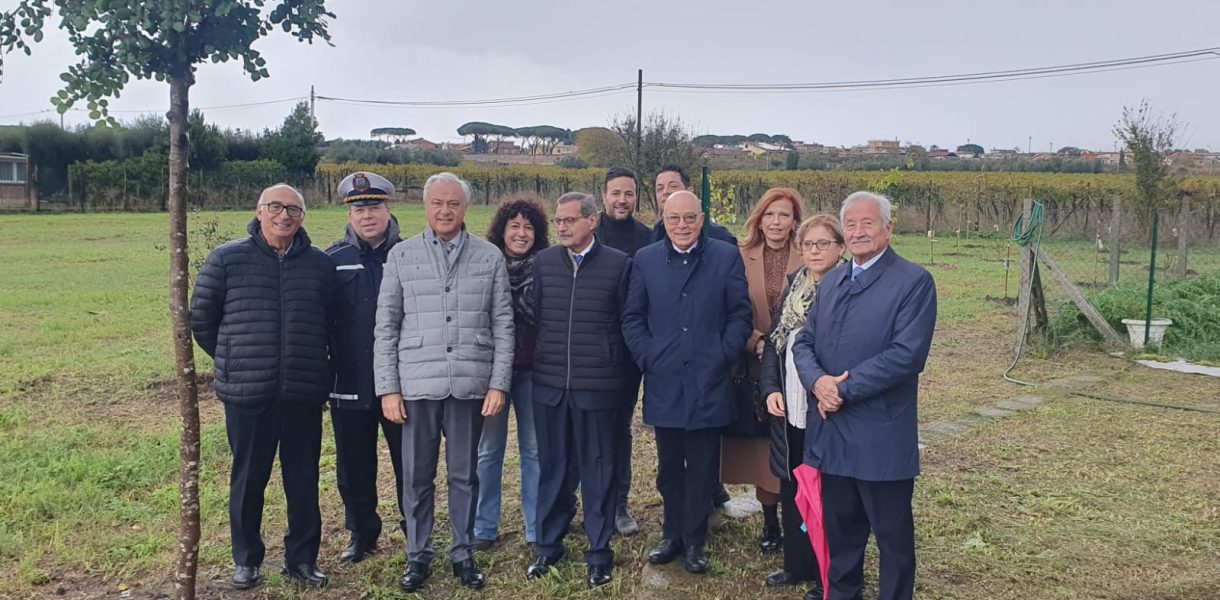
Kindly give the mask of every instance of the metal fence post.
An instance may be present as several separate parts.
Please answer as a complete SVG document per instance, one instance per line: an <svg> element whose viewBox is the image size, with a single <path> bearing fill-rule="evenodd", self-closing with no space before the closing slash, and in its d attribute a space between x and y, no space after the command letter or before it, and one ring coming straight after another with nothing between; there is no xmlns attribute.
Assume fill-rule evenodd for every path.
<svg viewBox="0 0 1220 600"><path fill-rule="evenodd" d="M1153 296L1155 284L1156 259L1158 247L1158 236L1160 220L1159 211L1154 208L1153 215L1153 220L1151 258L1149 270L1149 278L1146 309L1145 332L1145 346L1147 346L1150 339L1150 334L1152 315Z"/></svg>

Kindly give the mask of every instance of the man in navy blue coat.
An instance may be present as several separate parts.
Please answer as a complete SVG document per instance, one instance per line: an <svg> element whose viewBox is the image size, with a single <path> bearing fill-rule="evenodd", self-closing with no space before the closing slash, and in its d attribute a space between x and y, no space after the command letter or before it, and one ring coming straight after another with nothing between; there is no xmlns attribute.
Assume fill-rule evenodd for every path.
<svg viewBox="0 0 1220 600"><path fill-rule="evenodd" d="M707 571L708 564L704 549L718 465L720 429L730 423L732 394L729 371L754 327L741 253L733 245L701 235L704 217L697 197L683 190L669 197L662 215L668 238L638 251L632 268L622 330L633 357L644 376L644 421L655 428L658 457L657 487L663 498L663 542L648 555L652 564L665 564L684 554L684 568L693 574Z"/></svg>
<svg viewBox="0 0 1220 600"><path fill-rule="evenodd" d="M537 328L533 376L534 419L538 442L541 477L538 490L536 560L527 570L527 579L543 577L564 555L564 536L575 514L577 485L583 493L584 530L590 543L586 554L588 588L596 588L612 581L613 554L609 543L615 528L616 499L615 486L619 416L627 402L624 390L630 357L622 337L621 316L631 258L594 237L598 221L596 201L591 195L573 191L558 198L555 221L561 245L538 252L534 265L534 287Z"/></svg>
<svg viewBox="0 0 1220 600"><path fill-rule="evenodd" d="M344 239L325 249L336 264L335 308L330 337L334 387L330 394L331 411L335 440L337 481L345 512L345 526L350 532L349 544L339 555L339 562L358 563L375 549L382 529L382 521L377 512L378 428L382 431L388 445L396 484L399 524L405 533L405 522L401 516L402 496L401 426L384 418L379 399L374 393L373 352L374 329L378 295L384 264L391 248L400 241L399 229L388 204L395 192L394 184L373 172L358 172L347 176L339 184L337 190L349 209L349 221Z"/></svg>
<svg viewBox="0 0 1220 600"><path fill-rule="evenodd" d="M936 290L932 276L924 269L898 256L889 245L892 229L890 200L869 192L857 192L846 198L840 211L848 249L855 259L831 271L821 280L819 292L805 326L794 341L793 356L802 384L813 393L819 415L809 420L804 463L821 470L825 528L830 552L829 599L844 600L859 598L863 589L863 561L870 529L876 536L880 557L880 600L910 599L914 596L915 554L912 508L913 481L919 472L917 397L919 375L925 367L936 320Z"/></svg>

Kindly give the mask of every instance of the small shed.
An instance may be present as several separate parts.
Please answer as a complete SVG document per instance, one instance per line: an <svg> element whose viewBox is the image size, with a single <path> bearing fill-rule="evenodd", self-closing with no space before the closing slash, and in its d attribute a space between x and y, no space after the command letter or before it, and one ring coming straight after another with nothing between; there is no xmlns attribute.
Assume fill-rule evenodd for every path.
<svg viewBox="0 0 1220 600"><path fill-rule="evenodd" d="M28 156L24 154L14 153L0 153L0 210L31 210L35 208L36 191L34 187L30 171Z"/></svg>

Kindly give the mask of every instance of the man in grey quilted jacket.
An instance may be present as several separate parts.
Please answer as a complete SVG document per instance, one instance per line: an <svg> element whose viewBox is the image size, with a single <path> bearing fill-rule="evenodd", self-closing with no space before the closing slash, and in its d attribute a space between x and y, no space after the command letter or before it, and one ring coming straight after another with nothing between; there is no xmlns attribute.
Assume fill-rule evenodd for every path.
<svg viewBox="0 0 1220 600"><path fill-rule="evenodd" d="M374 363L375 384L385 418L403 425L403 507L408 534L407 567L399 586L410 593L422 588L431 574L435 484L441 436L446 442L449 522L453 533L449 552L454 574L464 586L477 590L485 584L472 552L473 525L478 485L476 473L477 455L483 420L502 411L512 375L514 336L510 288L503 254L497 247L468 233L463 222L470 193L468 184L451 173L438 173L425 182L423 196L428 225L422 233L399 243L389 252L380 289L375 328Z"/></svg>

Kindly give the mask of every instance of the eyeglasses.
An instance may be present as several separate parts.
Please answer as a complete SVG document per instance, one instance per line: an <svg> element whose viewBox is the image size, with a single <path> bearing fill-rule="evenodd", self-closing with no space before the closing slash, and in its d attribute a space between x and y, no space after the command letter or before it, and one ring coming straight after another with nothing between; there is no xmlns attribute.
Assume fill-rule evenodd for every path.
<svg viewBox="0 0 1220 600"><path fill-rule="evenodd" d="M573 226L579 219L590 218L581 216L583 217L557 217L553 219L554 224L558 227L569 227Z"/></svg>
<svg viewBox="0 0 1220 600"><path fill-rule="evenodd" d="M839 243L834 240L805 240L801 242L800 246L803 251L809 251L816 248L820 251L826 251L833 245Z"/></svg>
<svg viewBox="0 0 1220 600"><path fill-rule="evenodd" d="M701 215L697 213L696 214L676 215L671 214L664 217L665 222L670 225L677 225L680 221L688 225L694 225Z"/></svg>
<svg viewBox="0 0 1220 600"><path fill-rule="evenodd" d="M260 205L262 207L266 209L270 214L277 215L287 210L289 216L296 218L303 216L305 208L293 205L286 205L276 202L271 202Z"/></svg>

